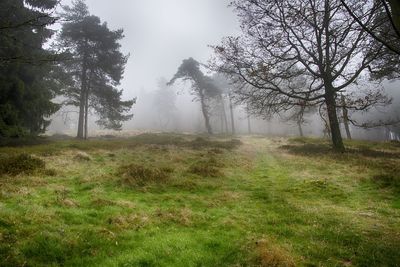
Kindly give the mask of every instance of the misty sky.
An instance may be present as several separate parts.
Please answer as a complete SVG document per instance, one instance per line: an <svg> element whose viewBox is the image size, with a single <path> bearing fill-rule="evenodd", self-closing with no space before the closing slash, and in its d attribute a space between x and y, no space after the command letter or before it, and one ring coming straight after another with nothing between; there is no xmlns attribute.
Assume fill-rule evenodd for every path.
<svg viewBox="0 0 400 267"><path fill-rule="evenodd" d="M126 36L122 42L123 52L131 54L121 86L124 90L124 99L136 96L143 89L149 91L156 87L158 77L163 76L170 79L184 58L192 57L202 62L206 62L212 52L208 45L219 43L222 37L229 35L236 34L239 30L237 19L232 10L227 7L230 0L107 0L86 0L91 13L100 17L102 21L106 21L111 29L123 28ZM70 4L69 0L64 0L61 4Z"/></svg>

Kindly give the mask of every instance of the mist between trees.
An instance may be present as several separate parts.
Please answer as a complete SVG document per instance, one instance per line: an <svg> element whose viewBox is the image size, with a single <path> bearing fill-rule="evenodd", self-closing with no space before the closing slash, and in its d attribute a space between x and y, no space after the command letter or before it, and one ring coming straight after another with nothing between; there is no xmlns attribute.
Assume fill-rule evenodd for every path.
<svg viewBox="0 0 400 267"><path fill-rule="evenodd" d="M130 55L121 53L121 41L125 38L123 29L112 30L102 19L92 14L83 0L76 0L69 6L59 5L58 1L22 1L2 1L0 26L2 47L0 53L1 84L0 111L0 136L10 138L41 134L68 133L82 139L102 134L101 129L110 130L109 134L118 134L120 130L194 132L212 134L255 134L324 136L331 139L335 150L344 152L342 137L384 140L400 140L399 115L399 91L396 81L399 77L399 7L397 1L356 1L334 0L259 1L255 0L233 1L231 7L237 15L241 25L241 35L225 37L220 44L211 44L209 62L200 62L191 57L179 59L183 62L171 71L173 77L160 77L154 86L145 86L134 99L124 100L120 85L125 75L140 75L140 73L123 73ZM55 33L48 28L56 22L62 25ZM8 15L12 8L15 16Z"/></svg>

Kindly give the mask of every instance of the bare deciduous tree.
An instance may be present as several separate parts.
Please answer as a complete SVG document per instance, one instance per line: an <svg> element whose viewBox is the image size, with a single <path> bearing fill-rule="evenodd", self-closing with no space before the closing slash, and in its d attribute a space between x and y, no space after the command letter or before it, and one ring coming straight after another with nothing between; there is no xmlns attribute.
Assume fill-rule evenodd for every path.
<svg viewBox="0 0 400 267"><path fill-rule="evenodd" d="M242 37L231 37L225 38L221 45L213 47L216 55L211 64L217 71L225 73L233 80L244 85L239 93L244 101L248 102L253 110L275 112L286 111L292 107L306 104L310 106L325 104L327 110L332 141L334 149L338 151L344 151L337 113L337 98L339 92L346 92L349 86L354 84L380 53L383 45L379 45L372 50L370 37L347 11L339 0L295 0L291 1L269 0L265 1L257 0L236 0L232 4L240 18L243 33ZM365 91L366 95L359 99L353 99L354 108L361 109L384 100L380 94L371 94ZM298 87L299 76L306 81L305 86ZM366 21L373 20L370 16Z"/></svg>
<svg viewBox="0 0 400 267"><path fill-rule="evenodd" d="M369 34L374 40L372 47L375 48L379 48L381 44L384 46L378 59L371 67L370 70L374 79L380 79L384 78L393 79L400 78L400 1L396 0L370 0L365 2L363 1L347 0L341 0L341 2L353 19L359 24L361 28ZM367 18L373 18L368 20Z"/></svg>

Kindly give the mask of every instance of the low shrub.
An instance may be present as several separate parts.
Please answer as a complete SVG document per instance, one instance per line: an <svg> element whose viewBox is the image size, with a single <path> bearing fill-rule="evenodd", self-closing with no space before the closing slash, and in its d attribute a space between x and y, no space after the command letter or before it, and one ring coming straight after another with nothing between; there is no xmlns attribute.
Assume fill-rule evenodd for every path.
<svg viewBox="0 0 400 267"><path fill-rule="evenodd" d="M242 144L242 142L241 141L236 139L232 139L228 141L220 141L207 139L202 137L199 137L188 143L189 146L194 149L213 148L224 149L231 150L236 148Z"/></svg>
<svg viewBox="0 0 400 267"><path fill-rule="evenodd" d="M8 156L4 156L0 158L0 174L5 174L13 176L19 175L20 173L31 174L39 170L43 170L45 167L45 163L43 160L34 157L28 154L22 153L23 154Z"/></svg>
<svg viewBox="0 0 400 267"><path fill-rule="evenodd" d="M83 152L79 152L74 156L74 160L79 161L91 161L91 159L90 155L86 154L88 153Z"/></svg>
<svg viewBox="0 0 400 267"><path fill-rule="evenodd" d="M374 175L372 178L373 181L381 187L383 188L390 187L400 188L400 176L398 173L397 175L394 173L380 173L382 174Z"/></svg>
<svg viewBox="0 0 400 267"><path fill-rule="evenodd" d="M205 157L201 158L192 164L189 168L189 173L195 174L204 177L216 177L223 176L223 174L221 171L221 167L223 167L223 164L214 157L212 156L207 156L209 157Z"/></svg>
<svg viewBox="0 0 400 267"><path fill-rule="evenodd" d="M122 183L129 186L142 186L151 183L161 183L166 181L170 176L173 171L173 169L169 167L149 167L142 165L134 163L129 165L120 167L118 171L118 175L120 175L122 179Z"/></svg>

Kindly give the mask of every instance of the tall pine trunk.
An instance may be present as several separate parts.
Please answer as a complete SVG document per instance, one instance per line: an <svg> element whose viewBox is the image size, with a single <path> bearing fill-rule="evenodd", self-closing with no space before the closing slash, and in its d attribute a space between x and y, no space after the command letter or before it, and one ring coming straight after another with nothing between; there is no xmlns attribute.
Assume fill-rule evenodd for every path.
<svg viewBox="0 0 400 267"><path fill-rule="evenodd" d="M88 101L89 97L89 87L87 91L86 89L85 98L85 120L84 139L88 139L88 119L89 105Z"/></svg>
<svg viewBox="0 0 400 267"><path fill-rule="evenodd" d="M325 99L329 121L329 123L331 134L332 141L334 150L340 152L344 152L345 150L342 137L341 134L340 127L337 115L336 106L336 102L334 94L332 89L328 86L326 86L326 92Z"/></svg>
<svg viewBox="0 0 400 267"><path fill-rule="evenodd" d="M91 87L91 85L93 77L93 71L91 71L89 75L89 77L87 81L87 84L85 92L85 119L84 126L85 124L84 131L84 139L88 139L88 124L89 106L89 99Z"/></svg>
<svg viewBox="0 0 400 267"><path fill-rule="evenodd" d="M87 86L87 63L86 61L87 59L85 54L83 57L82 63L81 84L80 93L79 114L78 127L77 138L82 139L84 138L84 130L85 110L85 98Z"/></svg>

